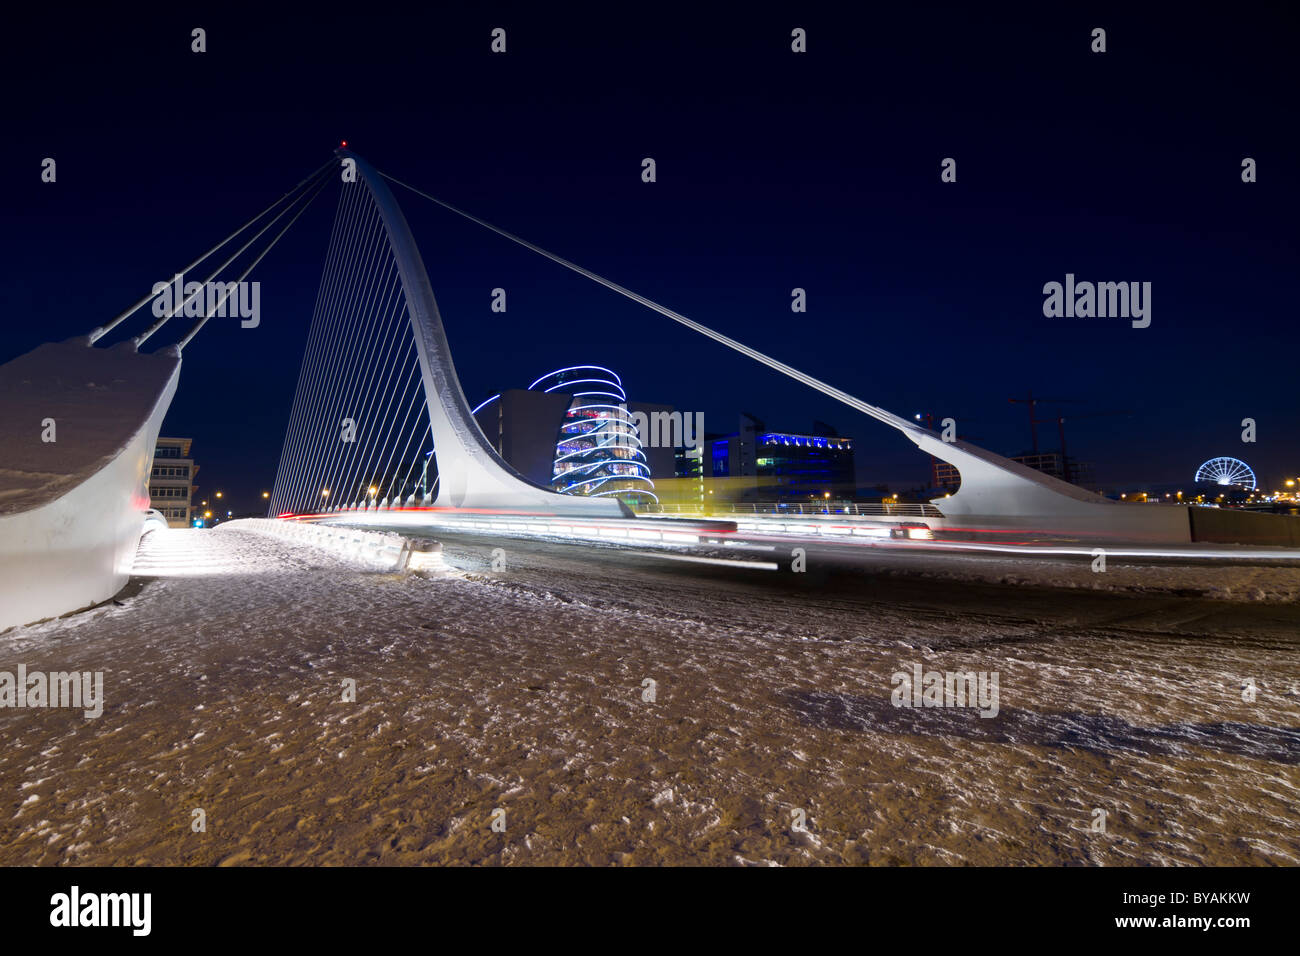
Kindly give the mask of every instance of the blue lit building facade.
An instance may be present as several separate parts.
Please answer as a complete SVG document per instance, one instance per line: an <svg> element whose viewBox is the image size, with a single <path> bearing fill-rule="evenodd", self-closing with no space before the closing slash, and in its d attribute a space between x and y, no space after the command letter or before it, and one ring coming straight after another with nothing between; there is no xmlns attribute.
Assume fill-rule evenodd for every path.
<svg viewBox="0 0 1300 956"><path fill-rule="evenodd" d="M750 495L762 500L787 500L852 496L856 485L853 439L837 436L828 428L821 434L779 432L768 430L762 422L752 416L743 415L737 433L712 438L707 441L702 463L706 476L717 478L751 477L755 479Z"/></svg>

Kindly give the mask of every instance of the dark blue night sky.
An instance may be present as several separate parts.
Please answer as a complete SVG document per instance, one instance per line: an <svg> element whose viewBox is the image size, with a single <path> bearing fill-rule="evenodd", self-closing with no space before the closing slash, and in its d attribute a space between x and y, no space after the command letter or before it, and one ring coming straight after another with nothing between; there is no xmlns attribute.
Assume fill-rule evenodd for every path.
<svg viewBox="0 0 1300 956"><path fill-rule="evenodd" d="M0 361L105 322L326 161L341 138L383 170L890 411L956 417L962 436L1007 455L1028 447L1025 407L1007 401L1026 392L1081 401L1059 409L1080 415L1126 409L1134 414L1067 422L1069 451L1094 464L1103 482L1188 482L1201 460L1226 454L1247 460L1269 487L1299 471L1300 382L1295 374L1297 269L1296 30L1282 13L1255 6L1165 15L1092 5L1018 13L784 6L708 8L654 4L582 8L558 5L398 15L309 13L280 19L224 11L66 14L13 22L3 39L8 109ZM792 431L821 418L858 439L860 481L912 488L927 478L928 460L892 431L398 189L432 280L469 401L567 364L598 363L619 371L631 397L704 412L709 431L732 430L742 409ZM181 386L163 432L192 437L204 491L222 487L241 511L273 482L338 193L333 186L261 266L263 323L253 331L215 319L186 351ZM1152 323L1043 317L1043 285L1070 272L1082 280L1152 282ZM491 288L508 290L507 314L489 312ZM808 54L790 52L791 28L808 30ZM807 289L808 314L790 312L791 288ZM190 53L192 27L207 29L208 53ZM57 159L58 183L39 182L43 157ZM490 32L507 29L508 53L489 53ZM942 158L957 159L957 183L940 183ZM1090 53L1090 31L1107 29L1107 53ZM1258 161L1258 183L1241 182L1242 157ZM1258 420L1258 443L1241 443L1244 417ZM640 163L654 157L659 181L643 184ZM1041 427L1041 444L1055 446L1055 427Z"/></svg>

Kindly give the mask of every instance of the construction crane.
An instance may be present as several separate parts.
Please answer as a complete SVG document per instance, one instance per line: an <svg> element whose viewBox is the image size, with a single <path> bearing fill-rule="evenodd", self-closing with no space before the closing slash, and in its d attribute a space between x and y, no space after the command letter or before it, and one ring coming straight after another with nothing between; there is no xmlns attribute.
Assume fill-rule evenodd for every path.
<svg viewBox="0 0 1300 956"><path fill-rule="evenodd" d="M1036 425L1055 423L1058 428L1062 477L1067 481L1072 481L1071 468L1067 457L1064 424L1066 416L1059 415L1038 419L1036 410L1039 403L1054 405L1071 404L1081 404L1085 400L1073 399L1045 398L1034 397L1031 390L1024 398L1013 397L1008 400L1012 403L1028 405L1030 421L1032 454L1039 454ZM1077 414L1070 416L1075 419L1134 414L1131 410L1120 410Z"/></svg>
<svg viewBox="0 0 1300 956"><path fill-rule="evenodd" d="M1061 414L1051 419L1041 419L1036 423L1048 423L1055 420L1058 428L1060 446L1061 466L1065 481L1071 481L1071 468L1067 457L1064 424L1066 417ZM1086 413L1070 416L1074 419L1102 417L1121 415L1130 416L1134 413L1130 410L1115 410L1102 412Z"/></svg>
<svg viewBox="0 0 1300 956"><path fill-rule="evenodd" d="M1033 397L1031 390L1024 399L1014 397L1008 400L1013 403L1027 404L1031 429L1031 445L1033 454L1038 454L1038 446L1036 425L1045 422L1036 418L1036 405L1042 401L1051 404L1072 404L1082 403L1082 400L1070 399L1050 399Z"/></svg>

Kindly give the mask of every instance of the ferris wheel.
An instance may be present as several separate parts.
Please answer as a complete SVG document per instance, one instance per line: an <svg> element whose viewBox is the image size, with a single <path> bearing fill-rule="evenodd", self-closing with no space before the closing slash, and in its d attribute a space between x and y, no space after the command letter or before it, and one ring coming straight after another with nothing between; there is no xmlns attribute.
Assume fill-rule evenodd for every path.
<svg viewBox="0 0 1300 956"><path fill-rule="evenodd" d="M1221 457L1206 461L1198 468L1194 481L1199 482L1208 482L1223 486L1238 486L1251 490L1256 489L1256 476L1249 466L1237 459L1229 457Z"/></svg>

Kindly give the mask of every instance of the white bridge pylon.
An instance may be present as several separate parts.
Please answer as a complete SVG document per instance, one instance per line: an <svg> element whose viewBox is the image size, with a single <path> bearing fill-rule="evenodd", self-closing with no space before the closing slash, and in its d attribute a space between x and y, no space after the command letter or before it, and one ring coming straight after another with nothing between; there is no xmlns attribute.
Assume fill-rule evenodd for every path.
<svg viewBox="0 0 1300 956"><path fill-rule="evenodd" d="M427 271L406 220L385 182L365 160L342 148L336 155L355 164L357 180L344 182L337 228L365 237L369 228L379 239L374 245L367 238L342 255L327 263L327 275L322 281L322 299L336 300L333 326L326 307L314 323L315 353L310 342L272 503L271 514L387 508L430 503L427 484L417 498L409 478L421 472L411 467L429 437L437 465L436 495L432 506L601 518L630 516L630 509L615 498L562 495L526 479L496 453L474 418L459 381ZM417 415L415 425L393 427L414 392L403 387L400 357L410 352L384 344L406 336L400 325L403 310L407 317L423 392L425 417ZM381 433L386 437L373 439L377 455L339 445L339 423L354 418L365 439ZM331 352L356 353L339 362ZM384 314L397 316L397 324L385 325ZM348 192L362 190L369 202ZM409 429L406 445L402 445L403 428Z"/></svg>
<svg viewBox="0 0 1300 956"><path fill-rule="evenodd" d="M439 490L435 504L460 508L513 509L539 508L554 512L592 517L630 515L630 509L615 499L561 495L528 481L500 457L488 443L469 406L454 368L450 349L427 272L403 213L382 178L361 157L342 149L338 154L355 160L361 183L369 190L383 220L402 281L424 385L438 471Z"/></svg>

